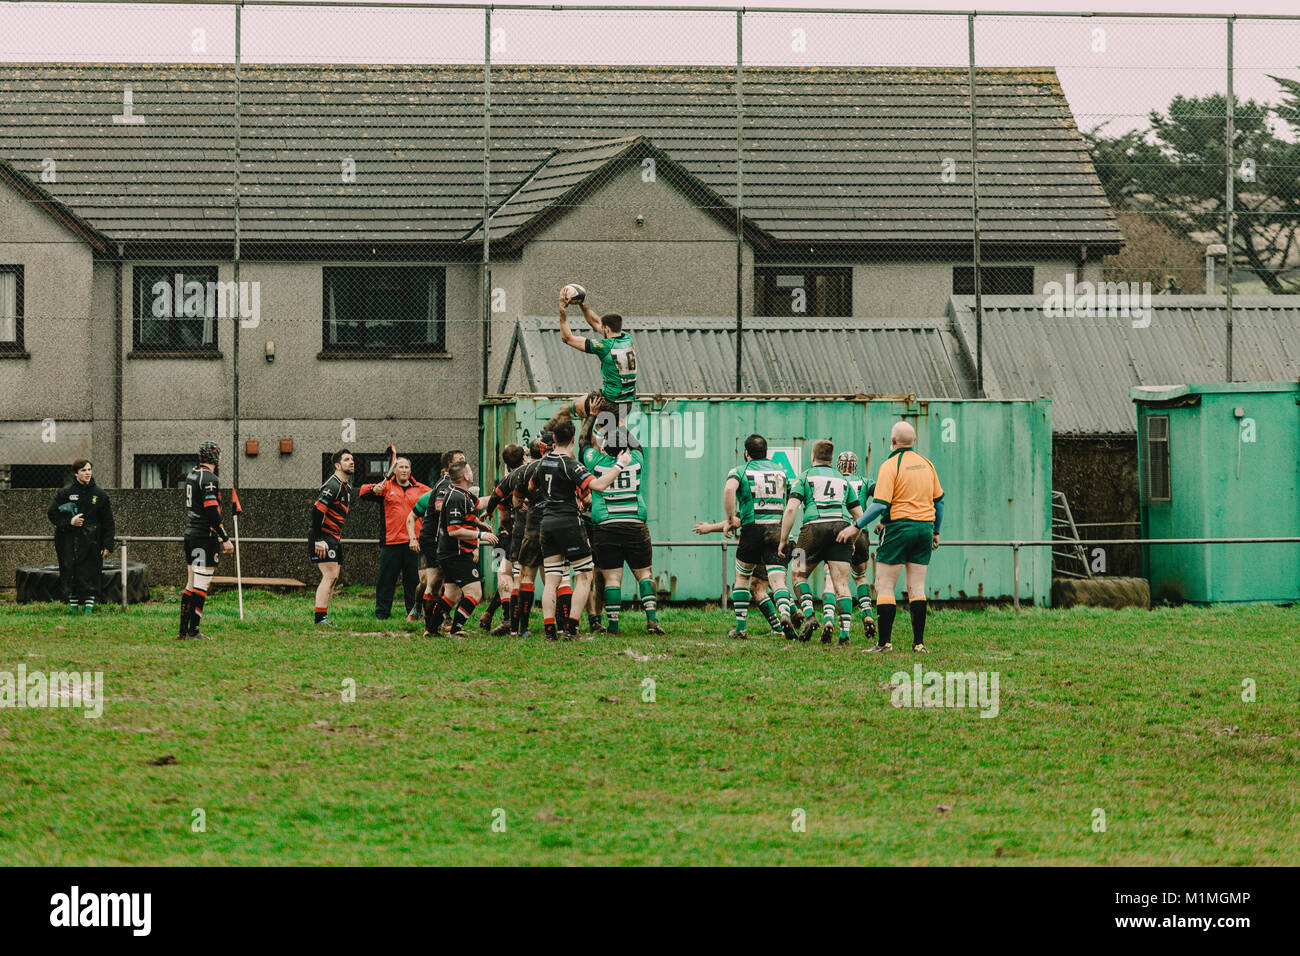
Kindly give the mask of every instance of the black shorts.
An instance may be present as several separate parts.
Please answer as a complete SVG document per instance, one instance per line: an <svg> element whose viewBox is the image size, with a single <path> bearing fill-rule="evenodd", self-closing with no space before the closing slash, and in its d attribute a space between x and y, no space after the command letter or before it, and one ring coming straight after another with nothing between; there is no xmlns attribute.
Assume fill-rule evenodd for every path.
<svg viewBox="0 0 1300 956"><path fill-rule="evenodd" d="M308 543L308 547L311 563L324 563L335 562L342 563L342 551L341 542L337 539L324 534L320 537ZM319 556L314 546L317 540L323 540L326 544L327 550L324 556Z"/></svg>
<svg viewBox="0 0 1300 956"><path fill-rule="evenodd" d="M592 555L590 543L580 521L576 518L554 520L550 523L543 521L540 537L540 548L543 560L547 557L559 555L567 562L579 561Z"/></svg>
<svg viewBox="0 0 1300 956"><path fill-rule="evenodd" d="M780 525L775 523L762 524L752 523L741 527L736 559L739 563L747 565L779 566L784 567L788 560L779 555L780 539Z"/></svg>
<svg viewBox="0 0 1300 956"><path fill-rule="evenodd" d="M650 533L645 522L637 521L613 521L595 525L593 540L593 550L596 566L603 570L621 570L625 563L634 570L650 567L652 560L652 546Z"/></svg>
<svg viewBox="0 0 1300 956"><path fill-rule="evenodd" d="M512 532L508 537L508 542L506 546L507 559L513 562L518 562L524 534L523 528L519 528L518 533Z"/></svg>
<svg viewBox="0 0 1300 956"><path fill-rule="evenodd" d="M541 533L539 526L531 528L526 528L518 550L517 560L524 567L536 568L542 566L543 560Z"/></svg>
<svg viewBox="0 0 1300 956"><path fill-rule="evenodd" d="M604 439L604 447L607 453L614 455L625 449L634 450L642 447L627 427L632 408L632 400L611 400L598 391L588 392L586 404L588 414L583 431L584 436L589 435L593 427L600 426Z"/></svg>
<svg viewBox="0 0 1300 956"><path fill-rule="evenodd" d="M214 535L185 535L184 540L185 563L202 568L216 568L221 552L221 541Z"/></svg>
<svg viewBox="0 0 1300 956"><path fill-rule="evenodd" d="M853 547L849 542L837 542L836 537L841 530L848 526L848 522L840 520L831 521L827 520L804 525L797 540L796 549L800 551L805 567L809 569L821 562L848 562L852 559Z"/></svg>
<svg viewBox="0 0 1300 956"><path fill-rule="evenodd" d="M436 538L421 535L417 540L419 547L422 561L425 568L434 568L438 566L438 547Z"/></svg>
<svg viewBox="0 0 1300 956"><path fill-rule="evenodd" d="M476 555L454 554L439 562L445 582L461 587L481 581Z"/></svg>

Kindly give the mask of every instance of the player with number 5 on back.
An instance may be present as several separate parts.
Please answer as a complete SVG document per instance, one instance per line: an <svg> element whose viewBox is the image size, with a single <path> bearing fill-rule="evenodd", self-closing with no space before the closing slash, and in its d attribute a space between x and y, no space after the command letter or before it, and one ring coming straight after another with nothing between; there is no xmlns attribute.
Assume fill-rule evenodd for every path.
<svg viewBox="0 0 1300 956"><path fill-rule="evenodd" d="M606 434L605 450L613 455L623 449L640 448L639 443L628 432L627 426L632 403L636 395L637 359L631 336L623 328L623 317L615 313L598 316L585 302L586 291L580 285L570 284L561 289L559 301L559 316L561 335L564 343L579 351L596 355L600 361L602 373L602 387L574 399L569 408L584 420L581 446L587 445L598 418ZM586 322L601 338L588 338L574 334L569 327L566 308L573 303L580 304Z"/></svg>

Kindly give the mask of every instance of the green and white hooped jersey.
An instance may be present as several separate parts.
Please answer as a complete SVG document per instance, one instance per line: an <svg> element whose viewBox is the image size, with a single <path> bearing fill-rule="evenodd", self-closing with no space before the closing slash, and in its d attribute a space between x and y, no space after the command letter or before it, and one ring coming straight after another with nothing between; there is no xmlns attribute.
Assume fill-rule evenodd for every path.
<svg viewBox="0 0 1300 956"><path fill-rule="evenodd" d="M791 490L791 496L804 502L803 524L831 521L851 521L849 509L860 504L857 491L851 487L849 480L832 467L824 465L815 465L802 475Z"/></svg>
<svg viewBox="0 0 1300 956"><path fill-rule="evenodd" d="M730 471L727 476L728 480L735 478L739 484L736 494L737 514L743 526L753 523L762 524L779 524L785 507L787 477L783 467L768 459L748 461Z"/></svg>
<svg viewBox="0 0 1300 956"><path fill-rule="evenodd" d="M645 457L643 449L630 450L632 461L627 467L620 471L613 484L603 492L592 491L592 520L596 524L637 521L643 522L647 521L646 488L644 472ZM600 476L615 468L618 460L589 446L583 451L582 462L591 473Z"/></svg>

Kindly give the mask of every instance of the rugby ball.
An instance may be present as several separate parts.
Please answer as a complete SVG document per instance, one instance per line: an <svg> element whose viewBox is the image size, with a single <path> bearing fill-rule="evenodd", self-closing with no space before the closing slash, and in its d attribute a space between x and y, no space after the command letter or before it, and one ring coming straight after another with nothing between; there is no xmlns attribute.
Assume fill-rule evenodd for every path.
<svg viewBox="0 0 1300 956"><path fill-rule="evenodd" d="M581 286L577 284L567 284L562 291L567 294L569 303L580 303L584 301L585 297L585 289Z"/></svg>

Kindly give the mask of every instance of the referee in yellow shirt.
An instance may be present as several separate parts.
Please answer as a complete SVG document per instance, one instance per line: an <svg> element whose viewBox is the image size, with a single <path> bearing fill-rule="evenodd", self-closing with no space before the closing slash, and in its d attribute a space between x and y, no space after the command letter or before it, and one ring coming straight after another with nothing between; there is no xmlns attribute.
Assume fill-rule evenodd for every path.
<svg viewBox="0 0 1300 956"><path fill-rule="evenodd" d="M868 653L892 651L892 628L896 611L895 589L900 572L905 566L914 652L925 653L924 635L926 616L925 576L932 550L938 547L943 511L943 491L932 462L912 450L916 439L915 428L901 420L891 428L891 454L880 466L871 504L853 524L839 533L838 540L847 541L877 517L883 516L884 535L876 556L876 599L878 614L878 644Z"/></svg>

